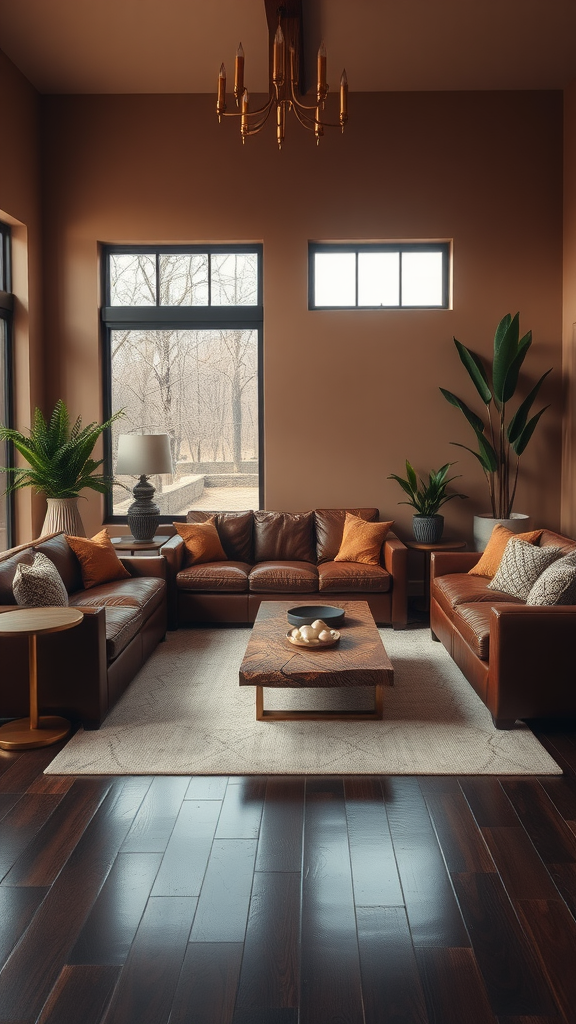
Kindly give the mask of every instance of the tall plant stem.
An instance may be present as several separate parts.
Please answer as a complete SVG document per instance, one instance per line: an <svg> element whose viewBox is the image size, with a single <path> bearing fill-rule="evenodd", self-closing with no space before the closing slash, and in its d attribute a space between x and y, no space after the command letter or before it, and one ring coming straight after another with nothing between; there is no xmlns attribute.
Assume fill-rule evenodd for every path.
<svg viewBox="0 0 576 1024"><path fill-rule="evenodd" d="M517 456L516 461L515 474L514 479L514 483L511 497L507 514L507 518L510 518L511 513L515 497L516 490L519 470L519 456Z"/></svg>
<svg viewBox="0 0 576 1024"><path fill-rule="evenodd" d="M485 471L486 478L488 482L490 500L493 518L496 518L495 490L494 485L494 473ZM496 446L491 404L491 402L486 404L487 413L490 430L492 447L496 452Z"/></svg>
<svg viewBox="0 0 576 1024"><path fill-rule="evenodd" d="M499 450L499 497L498 518L506 518L505 514L506 504L506 487L507 489L506 471L507 467L506 462L505 439L505 425L504 421L505 413L505 407L503 403L500 410Z"/></svg>

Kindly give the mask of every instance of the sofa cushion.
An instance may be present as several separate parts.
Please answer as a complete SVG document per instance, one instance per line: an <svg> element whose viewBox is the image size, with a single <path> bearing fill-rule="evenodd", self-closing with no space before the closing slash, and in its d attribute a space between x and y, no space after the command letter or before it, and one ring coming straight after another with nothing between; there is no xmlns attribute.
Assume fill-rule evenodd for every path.
<svg viewBox="0 0 576 1024"><path fill-rule="evenodd" d="M249 588L251 592L260 593L309 593L318 591L318 572L315 565L309 562L296 560L271 560L256 564L252 569L249 576Z"/></svg>
<svg viewBox="0 0 576 1024"><path fill-rule="evenodd" d="M190 591L244 592L248 590L248 577L251 567L249 563L227 560L222 562L204 563L187 567L180 571L176 577L176 585L179 590Z"/></svg>
<svg viewBox="0 0 576 1024"><path fill-rule="evenodd" d="M184 541L186 552L185 557L187 565L192 565L226 560L226 555L222 546L215 523L215 516L213 516L201 523L181 523L177 522L173 524L177 532Z"/></svg>
<svg viewBox="0 0 576 1024"><path fill-rule="evenodd" d="M104 528L91 538L66 535L66 540L76 555L80 563L84 590L110 582L130 578L130 574L120 560L111 542L107 529Z"/></svg>
<svg viewBox="0 0 576 1024"><path fill-rule="evenodd" d="M576 541L551 531L543 529L538 543L540 547L551 546L556 547L560 549L560 556L576 551Z"/></svg>
<svg viewBox="0 0 576 1024"><path fill-rule="evenodd" d="M556 605L570 605L576 603L576 549L552 562L537 579L530 590L526 600L527 605L551 606Z"/></svg>
<svg viewBox="0 0 576 1024"><path fill-rule="evenodd" d="M253 563L253 511L204 512L197 510L192 510L187 513L187 522L194 523L205 522L211 516L215 516L216 527L227 558L233 561Z"/></svg>
<svg viewBox="0 0 576 1024"><path fill-rule="evenodd" d="M15 574L18 566L21 562L27 565L31 566L34 558L34 550L31 548L26 548L13 555L6 558L0 561L0 606L5 605L16 605L16 599L13 592L13 583Z"/></svg>
<svg viewBox="0 0 576 1024"><path fill-rule="evenodd" d="M34 550L42 553L51 559L59 573L69 594L84 588L80 563L67 541L63 533L42 542L36 544Z"/></svg>
<svg viewBox="0 0 576 1024"><path fill-rule="evenodd" d="M87 590L80 591L70 596L69 602L71 606L80 607L86 606L99 607L126 607L140 609L145 620L161 605L165 598L166 586L164 580L151 577L130 578L130 579L95 586Z"/></svg>
<svg viewBox="0 0 576 1024"><path fill-rule="evenodd" d="M488 660L489 654L490 624L491 606L484 603L459 604L454 615L454 624L472 651L482 660Z"/></svg>
<svg viewBox="0 0 576 1024"><path fill-rule="evenodd" d="M521 604L525 602L508 594L489 589L490 578L472 576L468 573L454 573L436 578L432 584L432 595L451 618L453 609L461 604L472 603L484 603L493 604L499 602Z"/></svg>
<svg viewBox="0 0 576 1024"><path fill-rule="evenodd" d="M123 607L118 606L114 607L107 607L105 612L106 626L106 652L108 661L115 659L134 637L141 627L143 622L143 616L139 610L128 606Z"/></svg>
<svg viewBox="0 0 576 1024"><path fill-rule="evenodd" d="M13 583L13 593L19 605L30 608L39 607L68 606L68 594L63 581L54 564L47 556L40 552L35 552L33 564L29 565L22 561L17 566Z"/></svg>
<svg viewBox="0 0 576 1024"><path fill-rule="evenodd" d="M319 590L323 592L387 592L391 586L391 576L386 570L379 566L355 562L325 562L318 566Z"/></svg>
<svg viewBox="0 0 576 1024"><path fill-rule="evenodd" d="M532 587L538 578L547 567L558 558L559 549L550 545L543 548L539 548L516 537L512 537L507 544L497 572L488 586L492 589L503 591L525 601Z"/></svg>
<svg viewBox="0 0 576 1024"><path fill-rule="evenodd" d="M373 565L379 565L380 561L382 545L394 521L381 523L377 522L369 523L359 517L346 513L342 542L339 550L333 561L354 562Z"/></svg>
<svg viewBox="0 0 576 1024"><path fill-rule="evenodd" d="M290 513L261 510L254 512L254 559L256 563L279 561L305 562L316 563L316 552L313 535L314 514L312 511L304 513Z"/></svg>
<svg viewBox="0 0 576 1024"><path fill-rule="evenodd" d="M468 571L470 575L493 577L497 572L507 544L510 539L515 537L533 545L537 543L541 537L543 530L537 530L516 534L499 523L493 528L492 533L479 561Z"/></svg>
<svg viewBox="0 0 576 1024"><path fill-rule="evenodd" d="M333 561L341 546L345 520L347 512L361 519L371 522L377 520L379 509L371 508L335 509L317 509L314 513L316 540L317 563Z"/></svg>

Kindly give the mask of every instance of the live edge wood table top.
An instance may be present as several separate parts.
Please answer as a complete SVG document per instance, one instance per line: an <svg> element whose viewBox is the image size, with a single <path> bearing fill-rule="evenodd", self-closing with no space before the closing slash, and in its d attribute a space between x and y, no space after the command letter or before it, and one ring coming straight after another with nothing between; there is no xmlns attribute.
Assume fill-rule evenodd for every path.
<svg viewBox="0 0 576 1024"><path fill-rule="evenodd" d="M394 671L366 601L338 601L337 605L345 610L345 620L338 628L342 637L334 647L322 649L314 648L308 649L291 645L286 636L288 629L287 611L296 606L294 601L263 601L260 606L240 669L239 684L256 686L256 720L368 720L381 719L383 715L383 685L393 685ZM350 687L362 687L375 686L375 706L373 711L346 712L316 711L265 711L263 707L263 688ZM307 605L316 603L307 597L300 603Z"/></svg>

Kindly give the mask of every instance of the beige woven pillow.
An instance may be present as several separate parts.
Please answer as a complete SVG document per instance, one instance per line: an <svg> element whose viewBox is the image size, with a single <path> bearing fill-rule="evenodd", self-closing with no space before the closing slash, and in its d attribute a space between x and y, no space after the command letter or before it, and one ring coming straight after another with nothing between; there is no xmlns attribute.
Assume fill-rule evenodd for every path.
<svg viewBox="0 0 576 1024"><path fill-rule="evenodd" d="M576 604L576 551L555 560L538 578L531 589L526 600L527 605L539 605L544 606Z"/></svg>
<svg viewBox="0 0 576 1024"><path fill-rule="evenodd" d="M68 594L63 581L53 562L43 554L37 551L31 566L21 562L17 567L13 582L13 592L18 605L25 607L37 607L68 606Z"/></svg>
<svg viewBox="0 0 576 1024"><path fill-rule="evenodd" d="M537 579L551 563L559 557L560 548L550 546L540 547L513 536L507 543L498 570L488 585L489 589L501 591L525 601Z"/></svg>

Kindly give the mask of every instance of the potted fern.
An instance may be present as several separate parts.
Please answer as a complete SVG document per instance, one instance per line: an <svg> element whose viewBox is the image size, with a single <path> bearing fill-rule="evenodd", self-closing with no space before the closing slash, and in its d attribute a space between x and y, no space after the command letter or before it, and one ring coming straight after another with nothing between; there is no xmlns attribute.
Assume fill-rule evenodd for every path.
<svg viewBox="0 0 576 1024"><path fill-rule="evenodd" d="M470 451L480 463L487 481L491 508L490 512L475 516L474 533L476 550L483 550L495 523L502 523L516 532L527 528L529 516L512 511L516 493L520 458L528 444L543 413L549 405L530 417L530 413L541 386L551 369L544 373L511 417L508 416L508 403L514 398L518 382L519 373L532 342L532 331L519 337L519 312L513 317L507 313L497 326L494 338L494 351L490 379L482 361L477 355L454 338L454 342L459 356L486 409L485 420L449 390L439 388L447 401L461 411L472 428L478 445L478 452L456 441L451 443Z"/></svg>
<svg viewBox="0 0 576 1024"><path fill-rule="evenodd" d="M395 479L410 499L399 504L409 504L416 509L413 519L413 532L415 540L421 543L435 544L441 539L444 523L444 517L438 513L440 508L447 502L455 497L466 498L464 494L458 493L446 494L446 488L456 477L447 478L447 474L453 463L447 463L437 471L430 471L427 484L420 477L420 487L414 467L406 459L406 479L391 473L387 479Z"/></svg>
<svg viewBox="0 0 576 1024"><path fill-rule="evenodd" d="M1 471L7 473L9 480L7 491L16 491L25 487L32 487L46 496L48 507L41 534L60 531L81 536L85 534L77 503L81 490L88 488L104 494L110 487L113 480L98 472L104 460L95 461L91 456L97 440L123 412L119 412L103 423L91 422L83 428L80 416L71 424L67 408L63 400L59 398L47 422L39 408L35 409L33 424L28 436L13 428L0 425L0 440L11 442L27 462L29 467L3 467Z"/></svg>

